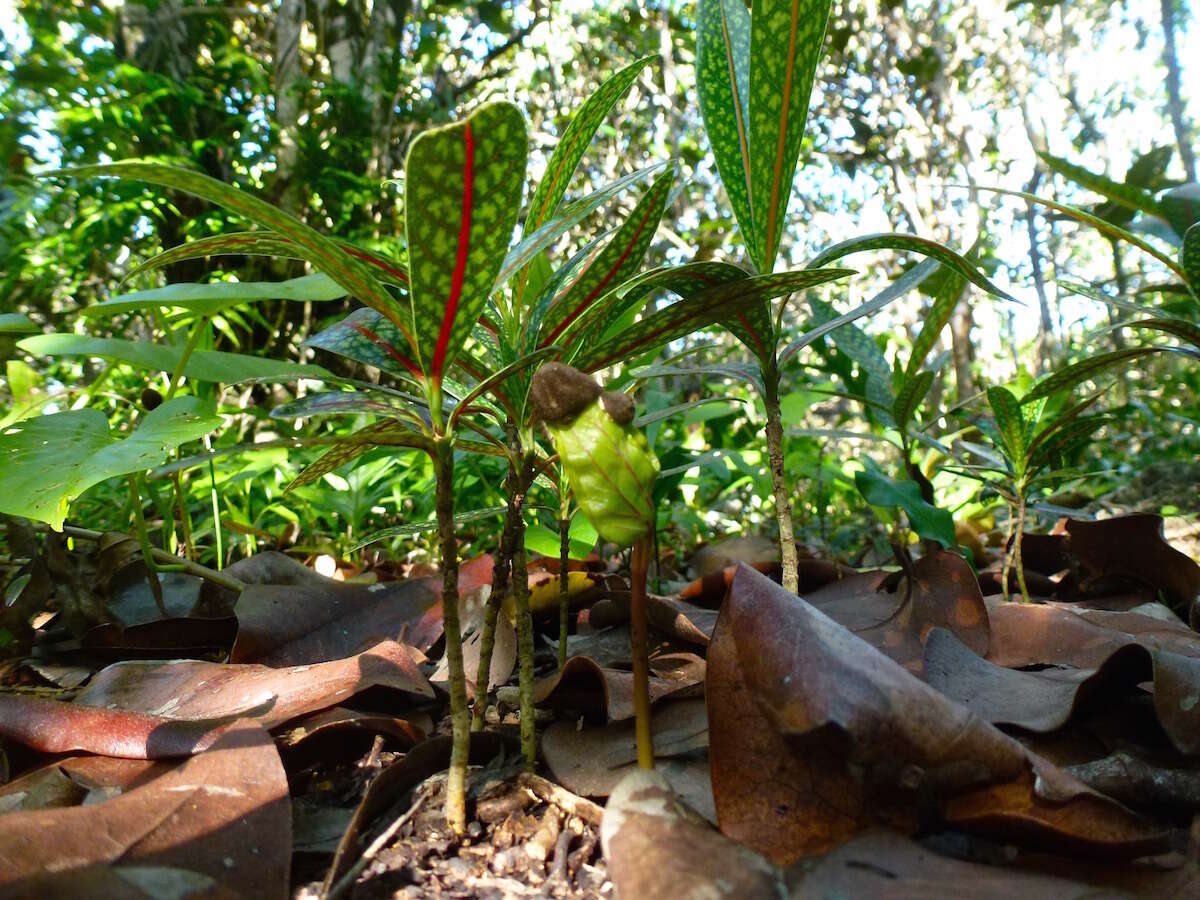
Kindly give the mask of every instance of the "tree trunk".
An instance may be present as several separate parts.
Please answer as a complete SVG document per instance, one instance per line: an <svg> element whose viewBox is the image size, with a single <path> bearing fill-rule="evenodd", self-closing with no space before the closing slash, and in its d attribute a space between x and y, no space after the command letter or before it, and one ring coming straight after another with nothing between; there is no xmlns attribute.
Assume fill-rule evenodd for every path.
<svg viewBox="0 0 1200 900"><path fill-rule="evenodd" d="M274 21L274 44L273 48L275 113L274 120L278 136L276 151L276 179L277 203L285 211L296 214L301 204L294 173L299 153L296 131L300 113L300 103L295 88L301 77L299 49L304 21L304 0L282 0Z"/></svg>
<svg viewBox="0 0 1200 900"><path fill-rule="evenodd" d="M1166 84L1168 109L1186 176L1188 181L1195 182L1197 178L1195 157L1191 142L1190 131L1185 115L1184 106L1180 92L1181 72L1176 50L1175 33L1175 0L1161 0L1162 22L1164 45L1164 60L1167 71Z"/></svg>

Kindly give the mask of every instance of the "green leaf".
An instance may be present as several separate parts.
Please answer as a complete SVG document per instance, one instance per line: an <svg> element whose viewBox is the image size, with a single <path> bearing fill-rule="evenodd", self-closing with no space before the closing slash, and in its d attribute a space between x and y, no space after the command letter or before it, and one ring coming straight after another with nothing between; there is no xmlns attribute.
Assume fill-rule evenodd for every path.
<svg viewBox="0 0 1200 900"><path fill-rule="evenodd" d="M472 389L455 407L448 420L448 430L452 430L463 412L469 411L474 403L483 395L494 390L512 377L558 352L559 348L552 346L537 350L518 359L487 377Z"/></svg>
<svg viewBox="0 0 1200 900"><path fill-rule="evenodd" d="M628 91L640 73L656 57L648 56L635 61L612 76L582 104L574 114L563 133L530 202L522 235L530 235L550 219L558 208L572 176L597 130L614 106Z"/></svg>
<svg viewBox="0 0 1200 900"><path fill-rule="evenodd" d="M1050 397L1057 393L1071 390L1079 384L1120 364L1160 351L1158 347L1136 347L1102 353L1085 359L1052 373L1039 380L1022 400L1025 404L1044 397Z"/></svg>
<svg viewBox="0 0 1200 900"><path fill-rule="evenodd" d="M995 419L1009 460L1019 472L1025 461L1026 444L1025 431L1025 421L1022 415L1020 403L1012 393L1003 387L994 386L987 389L987 398Z"/></svg>
<svg viewBox="0 0 1200 900"><path fill-rule="evenodd" d="M14 334L36 333L41 330L39 326L22 313L0 313L0 334Z"/></svg>
<svg viewBox="0 0 1200 900"><path fill-rule="evenodd" d="M1037 155L1050 169L1081 186L1130 209L1157 216L1162 216L1161 209L1150 191L1132 184L1118 182L1107 177L1090 171L1069 161L1039 150Z"/></svg>
<svg viewBox="0 0 1200 900"><path fill-rule="evenodd" d="M373 533L350 548L350 552L355 552L374 543L394 537L412 537L437 531L439 526L438 521L434 520L389 527ZM495 518L503 517L507 510L507 506L495 506L487 508L454 514L453 521L458 525Z"/></svg>
<svg viewBox="0 0 1200 900"><path fill-rule="evenodd" d="M661 377L694 378L698 376L711 376L744 382L756 387L761 386L758 367L750 364L732 363L715 363L689 366L653 365L634 369L629 373L630 377L638 381Z"/></svg>
<svg viewBox="0 0 1200 900"><path fill-rule="evenodd" d="M905 372L906 378L913 378L921 368L935 345L942 330L951 318L966 285L966 280L958 271L950 271L949 276L942 280L934 296L932 305L924 320L921 331L914 342L912 350Z"/></svg>
<svg viewBox="0 0 1200 900"><path fill-rule="evenodd" d="M903 509L912 528L920 537L938 542L946 549L954 549L957 545L953 518L949 512L930 504L922 498L920 486L913 480L898 481L883 474L870 459L866 458L867 468L855 472L855 485L868 504L879 507Z"/></svg>
<svg viewBox="0 0 1200 900"><path fill-rule="evenodd" d="M1028 192L976 185L974 189L1007 196L1015 197L1059 212L1075 221L1092 227L1108 238L1131 244L1159 261L1176 274L1183 278L1183 271L1169 256L1131 232L1077 208L1038 196Z"/></svg>
<svg viewBox="0 0 1200 900"><path fill-rule="evenodd" d="M648 298L667 292L686 298L717 285L738 281L749 277L749 273L739 267L723 262L704 261L654 269L626 281L592 304L588 311L562 337L559 343L567 347L602 336L629 311L640 304L644 305Z"/></svg>
<svg viewBox="0 0 1200 900"><path fill-rule="evenodd" d="M317 270L326 274L366 305L384 314L406 333L405 310L363 264L334 241L320 234L296 218L249 193L200 173L176 167L138 161L123 161L111 164L77 167L50 174L77 177L106 176L121 177L179 190L216 204L292 241Z"/></svg>
<svg viewBox="0 0 1200 900"><path fill-rule="evenodd" d="M935 260L955 271L980 288L1001 299L1017 302L1013 297L992 283L967 259L952 249L935 241L914 235L898 233L880 233L855 237L826 249L808 264L809 269L824 266L849 254L869 250L888 249L919 254Z"/></svg>
<svg viewBox="0 0 1200 900"><path fill-rule="evenodd" d="M420 407L401 398L382 391L353 390L349 391L329 391L314 393L271 409L270 417L280 419L298 419L329 415L359 414L366 413L404 420L417 425L423 424L423 420L417 411Z"/></svg>
<svg viewBox="0 0 1200 900"><path fill-rule="evenodd" d="M65 333L35 335L18 342L18 347L32 354L51 356L86 356L103 358L125 363L140 369L173 373L177 369L184 350L179 347L120 339L95 337ZM224 352L195 350L190 356L183 372L186 377L199 381L225 383L230 384L249 379L287 381L302 378L320 379L330 373L318 366Z"/></svg>
<svg viewBox="0 0 1200 900"><path fill-rule="evenodd" d="M427 453L432 449L427 436L396 421L385 419L371 424L353 433L332 447L306 468L285 488L284 494L302 486L315 482L325 475L369 451L381 446L392 446L408 449L417 449Z"/></svg>
<svg viewBox="0 0 1200 900"><path fill-rule="evenodd" d="M546 311L541 327L540 346L556 343L562 333L574 323L596 301L634 274L640 267L663 214L676 173L675 167L670 167L645 193L631 214L599 252L595 254L563 285L555 285L556 292Z"/></svg>
<svg viewBox="0 0 1200 900"><path fill-rule="evenodd" d="M1176 234L1183 236L1194 225L1200 223L1200 184L1193 182L1178 186L1164 193L1159 199L1162 214Z"/></svg>
<svg viewBox="0 0 1200 900"><path fill-rule="evenodd" d="M602 347L594 344L582 348L572 364L589 372L612 365L637 353L656 347L718 321L725 325L752 304L764 302L800 289L854 274L853 270L832 269L806 270L758 276L717 285L651 313L618 334L607 337Z"/></svg>
<svg viewBox="0 0 1200 900"><path fill-rule="evenodd" d="M572 515L568 534L570 559L583 560L592 552L598 536L594 527L583 512L576 510ZM560 539L557 532L539 523L534 523L526 527L526 549L530 552L555 559L560 557Z"/></svg>
<svg viewBox="0 0 1200 900"><path fill-rule="evenodd" d="M528 149L525 122L518 108L507 101L484 105L462 121L421 133L410 146L406 168L405 194L406 228L414 325L419 338L416 349L421 368L437 386L473 330L503 263L521 204Z"/></svg>
<svg viewBox="0 0 1200 900"><path fill-rule="evenodd" d="M1195 296L1200 297L1200 222L1189 227L1184 235L1180 249L1179 259L1183 275Z"/></svg>
<svg viewBox="0 0 1200 900"><path fill-rule="evenodd" d="M45 522L60 531L71 501L96 484L110 478L148 469L162 463L172 449L186 442L204 436L222 425L213 402L191 396L171 399L144 416L138 428L124 439L110 432L106 416L96 409L84 409L28 419L9 428L0 438L0 512Z"/></svg>
<svg viewBox="0 0 1200 900"><path fill-rule="evenodd" d="M885 357L874 340L853 324L846 323L840 326L829 335L846 354L867 374L866 397L884 409L889 414L895 403L892 388L892 374ZM829 304L810 296L809 303L813 311L813 321L820 325L837 318L834 308Z"/></svg>
<svg viewBox="0 0 1200 900"><path fill-rule="evenodd" d="M307 302L323 302L346 297L346 289L324 274L315 274L280 282L218 282L202 284L188 283L174 284L159 288L129 293L83 308L80 313L86 317L102 317L149 308L178 307L204 315L210 315L243 302L273 300L285 300Z"/></svg>
<svg viewBox="0 0 1200 900"><path fill-rule="evenodd" d="M913 417L916 410L927 394L933 384L934 373L930 371L922 371L910 376L905 376L900 388L896 394L892 412L896 425L901 431L905 431Z"/></svg>
<svg viewBox="0 0 1200 900"><path fill-rule="evenodd" d="M1200 350L1200 327L1183 320L1171 318L1151 318L1122 323L1122 327L1148 329L1155 330L1182 339Z"/></svg>
<svg viewBox="0 0 1200 900"><path fill-rule="evenodd" d="M633 185L653 175L666 167L668 163L660 162L621 177L585 197L560 207L556 215L530 233L527 221L522 241L510 248L493 286L493 292L499 290L518 272L523 273L527 266L563 234L583 220L607 201L614 198Z"/></svg>
<svg viewBox="0 0 1200 900"><path fill-rule="evenodd" d="M804 131L814 78L822 48L831 5L830 0L754 0L752 11L749 72L749 115L751 200L759 254L755 261L760 273L774 270Z"/></svg>
<svg viewBox="0 0 1200 900"><path fill-rule="evenodd" d="M304 342L304 346L325 350L351 360L375 367L402 378L421 375L420 370L415 361L404 353L407 349L403 334L390 320L373 310L361 308Z"/></svg>
<svg viewBox="0 0 1200 900"><path fill-rule="evenodd" d="M696 84L700 108L706 132L712 145L719 173L751 258L757 264L761 258L751 201L750 101L751 15L743 0L699 0L697 8Z"/></svg>
<svg viewBox="0 0 1200 900"><path fill-rule="evenodd" d="M1027 471L1034 473L1049 465L1053 465L1089 440L1096 431L1113 421L1112 416L1097 415L1077 418L1053 432L1049 437L1032 450Z"/></svg>
<svg viewBox="0 0 1200 900"><path fill-rule="evenodd" d="M686 402L645 413L635 418L633 422L633 427L641 429L653 424L675 417L698 407L716 403L729 404L740 402L750 402L744 398L712 396ZM737 410L731 409L727 413L732 414Z"/></svg>
<svg viewBox="0 0 1200 900"><path fill-rule="evenodd" d="M299 246L275 233L267 231L245 231L200 238L161 252L137 265L124 276L123 281L177 262L223 255L248 255L303 259L303 252Z"/></svg>

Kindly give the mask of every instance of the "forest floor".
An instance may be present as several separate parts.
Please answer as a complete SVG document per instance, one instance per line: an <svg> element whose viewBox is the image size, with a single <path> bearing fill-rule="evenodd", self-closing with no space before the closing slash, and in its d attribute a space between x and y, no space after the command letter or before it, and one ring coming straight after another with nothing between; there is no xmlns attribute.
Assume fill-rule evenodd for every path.
<svg viewBox="0 0 1200 900"><path fill-rule="evenodd" d="M626 584L620 558L578 564L584 586L573 594L567 666L558 668L553 564L535 565L539 756L536 774L520 765L513 628L502 615L485 729L472 737L468 834L457 839L445 827L442 802L450 740L437 572L388 564L327 579L280 553L264 552L226 570L248 585L239 597L181 575L163 576L165 618L152 597L131 541L111 537L95 544L25 537L30 560L21 602L43 606L26 653L0 664L0 896L470 897L845 896L1171 896L1200 895L1200 652L1196 523L1162 518L1144 511L1196 487L1194 466L1147 470L1129 487L1087 507L1110 518L1073 518L1023 540L1024 576L1035 602L1002 592L1002 533L979 536L974 569L959 555L929 548L870 570L802 553L800 601L780 588L772 544L754 537L714 542L682 562L667 558L650 605L656 776L635 772ZM466 561L460 584L468 675L478 666L478 623L490 590L491 558Z"/></svg>

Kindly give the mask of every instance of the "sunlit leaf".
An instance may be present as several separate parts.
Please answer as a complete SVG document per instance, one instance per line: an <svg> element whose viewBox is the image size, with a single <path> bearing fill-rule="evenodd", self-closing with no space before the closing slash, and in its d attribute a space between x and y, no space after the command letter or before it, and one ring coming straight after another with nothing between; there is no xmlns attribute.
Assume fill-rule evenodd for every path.
<svg viewBox="0 0 1200 900"><path fill-rule="evenodd" d="M1118 182L1046 152L1038 151L1037 155L1049 168L1073 182L1110 200L1134 210L1161 217L1162 213L1151 192L1133 184Z"/></svg>
<svg viewBox="0 0 1200 900"><path fill-rule="evenodd" d="M939 285L928 313L924 317L921 330L914 342L912 350L905 372L906 378L912 378L920 370L929 354L936 344L942 330L951 318L966 285L966 280L961 273L951 270Z"/></svg>
<svg viewBox="0 0 1200 900"><path fill-rule="evenodd" d="M854 478L856 487L869 505L887 508L898 508L904 511L912 528L920 537L937 542L947 549L953 549L957 544L953 519L950 513L925 501L921 494L920 486L913 480L898 481L887 476L866 456L867 467L855 473Z"/></svg>
<svg viewBox="0 0 1200 900"><path fill-rule="evenodd" d="M406 226L413 319L419 338L417 349L421 368L437 386L470 334L486 302L506 254L521 203L528 147L524 118L516 106L506 101L479 106L466 120L424 132L410 145L406 168L405 193Z"/></svg>
<svg viewBox="0 0 1200 900"><path fill-rule="evenodd" d="M1195 296L1200 297L1200 222L1189 227L1184 235L1180 250L1180 266L1183 271L1183 275Z"/></svg>
<svg viewBox="0 0 1200 900"><path fill-rule="evenodd" d="M1173 188L1160 196L1159 202L1163 215L1177 235L1183 236L1194 224L1200 224L1200 184L1193 182Z"/></svg>
<svg viewBox="0 0 1200 900"><path fill-rule="evenodd" d="M41 330L36 324L25 315L18 313L0 313L0 334L21 334L36 333Z"/></svg>
<svg viewBox="0 0 1200 900"><path fill-rule="evenodd" d="M371 450L381 446L392 446L408 449L417 449L428 453L431 446L426 435L399 422L385 419L368 425L348 436L332 447L306 468L285 488L285 494L297 488L317 481L326 474L335 470Z"/></svg>
<svg viewBox="0 0 1200 900"><path fill-rule="evenodd" d="M406 354L407 346L400 331L390 320L373 310L361 307L338 322L305 341L305 346L321 349L354 361L375 367L401 377L420 376L420 370L415 361Z"/></svg>
<svg viewBox="0 0 1200 900"><path fill-rule="evenodd" d="M1123 327L1155 330L1178 338L1187 342L1200 350L1200 327L1180 319L1166 318L1151 318L1122 323Z"/></svg>
<svg viewBox="0 0 1200 900"><path fill-rule="evenodd" d="M97 483L161 464L173 448L209 433L222 425L213 401L190 397L173 398L144 416L137 429L123 439L110 431L106 416L97 409L82 409L28 419L10 427L0 438L0 512L45 522L60 531L72 500Z"/></svg>
<svg viewBox="0 0 1200 900"><path fill-rule="evenodd" d="M1057 393L1070 390L1085 381L1103 373L1114 367L1153 353L1159 352L1160 348L1152 347L1135 347L1101 353L1067 366L1040 379L1025 396L1022 402L1028 403L1044 397L1050 397Z"/></svg>
<svg viewBox="0 0 1200 900"><path fill-rule="evenodd" d="M905 376L900 388L896 393L892 411L893 417L898 428L905 430L911 421L917 409L931 388L934 378L934 373L930 371L921 371L911 376Z"/></svg>
<svg viewBox="0 0 1200 900"><path fill-rule="evenodd" d="M987 389L987 397L1009 459L1016 466L1020 466L1024 463L1026 450L1025 421L1021 411L1021 405L1014 395L1004 387L994 386Z"/></svg>
<svg viewBox="0 0 1200 900"><path fill-rule="evenodd" d="M217 282L201 284L191 283L172 284L159 288L123 294L106 301L85 307L80 311L82 316L97 318L150 308L178 307L204 315L210 315L243 302L274 300L285 300L307 302L323 302L346 297L346 289L322 273L279 282Z"/></svg>
<svg viewBox="0 0 1200 900"><path fill-rule="evenodd" d="M183 355L182 347L113 338L104 338L66 333L35 335L19 342L18 347L32 354L50 356L80 356L97 357L122 362L141 369L171 373L175 372ZM287 381L303 378L319 379L330 373L320 366L219 351L196 350L189 357L183 371L186 377L199 381L226 383L235 383L247 379Z"/></svg>

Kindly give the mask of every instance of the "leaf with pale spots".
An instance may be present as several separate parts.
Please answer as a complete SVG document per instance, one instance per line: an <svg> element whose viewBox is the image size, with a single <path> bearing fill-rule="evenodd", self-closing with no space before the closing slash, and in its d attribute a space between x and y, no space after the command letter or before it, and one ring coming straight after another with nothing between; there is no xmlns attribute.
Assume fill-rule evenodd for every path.
<svg viewBox="0 0 1200 900"><path fill-rule="evenodd" d="M521 203L528 149L525 123L521 112L510 102L483 105L464 121L427 131L414 140L408 154L405 190L406 229L409 258L410 291L420 367L430 378L439 383L474 328L506 255Z"/></svg>

